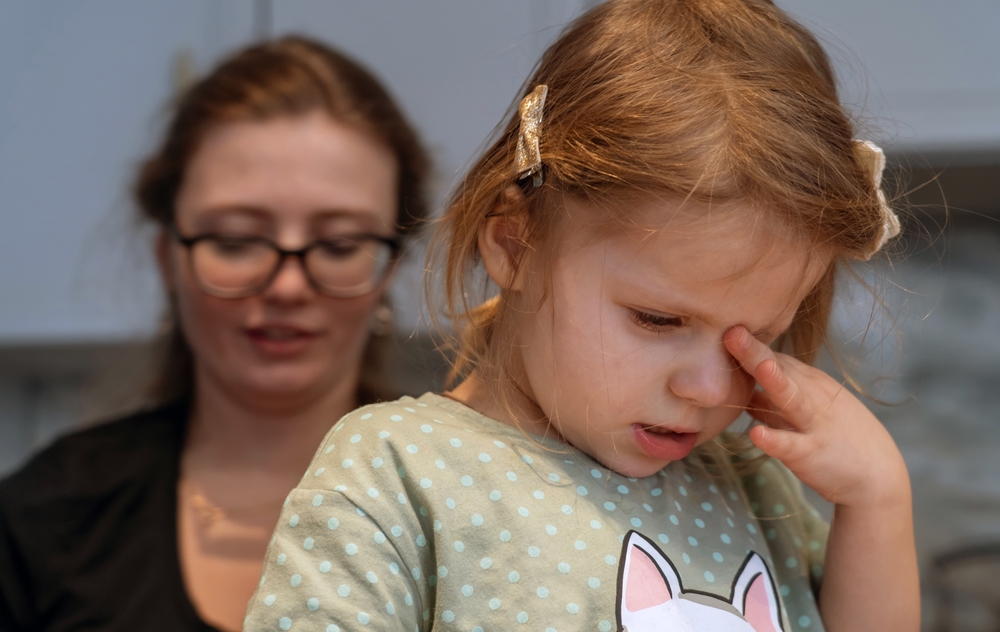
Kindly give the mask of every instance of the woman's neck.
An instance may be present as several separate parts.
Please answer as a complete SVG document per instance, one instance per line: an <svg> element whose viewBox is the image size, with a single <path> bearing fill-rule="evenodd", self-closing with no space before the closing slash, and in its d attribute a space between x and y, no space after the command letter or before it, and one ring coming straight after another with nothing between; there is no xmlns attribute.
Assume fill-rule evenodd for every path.
<svg viewBox="0 0 1000 632"><path fill-rule="evenodd" d="M284 399L279 397L257 398L234 391L196 369L196 391L182 461L183 475L194 478L210 495L214 489L225 489L234 503L257 500L263 496L283 495L298 482L323 437L339 418L356 407L357 378L352 376L310 395Z"/></svg>

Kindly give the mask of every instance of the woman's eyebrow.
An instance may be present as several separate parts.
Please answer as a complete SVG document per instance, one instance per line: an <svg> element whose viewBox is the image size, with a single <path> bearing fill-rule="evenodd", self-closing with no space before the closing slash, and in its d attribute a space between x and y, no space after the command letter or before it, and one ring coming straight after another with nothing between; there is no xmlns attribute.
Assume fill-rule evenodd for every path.
<svg viewBox="0 0 1000 632"><path fill-rule="evenodd" d="M265 220L271 219L273 213L267 209L263 207L249 205L229 204L222 204L205 207L200 215L203 217L212 218L221 216L232 215L243 215Z"/></svg>
<svg viewBox="0 0 1000 632"><path fill-rule="evenodd" d="M378 219L377 215L374 211L362 208L328 208L326 209L320 209L310 214L311 218L318 221L343 218L352 219Z"/></svg>
<svg viewBox="0 0 1000 632"><path fill-rule="evenodd" d="M313 229L321 229L327 225L337 226L342 224L349 227L354 226L364 230L380 232L383 228L393 231L392 225L384 226L380 218L374 213L365 211L338 209L328 209L312 214L308 220Z"/></svg>

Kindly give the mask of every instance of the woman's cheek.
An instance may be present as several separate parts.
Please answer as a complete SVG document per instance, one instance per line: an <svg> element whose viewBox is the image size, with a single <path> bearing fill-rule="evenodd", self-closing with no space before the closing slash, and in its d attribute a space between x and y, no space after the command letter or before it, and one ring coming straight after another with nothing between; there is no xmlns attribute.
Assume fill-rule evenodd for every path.
<svg viewBox="0 0 1000 632"><path fill-rule="evenodd" d="M362 349L367 341L372 324L372 316L378 298L360 297L355 299L343 300L329 304L326 309L326 318L330 341L335 351L354 355L350 352ZM336 299L324 299L330 301L336 301Z"/></svg>
<svg viewBox="0 0 1000 632"><path fill-rule="evenodd" d="M182 328L195 355L201 360L215 364L224 363L227 357L238 353L247 346L244 321L247 310L243 300L228 300L213 298L200 293L198 295L179 298L181 323ZM234 361L235 357L228 360Z"/></svg>

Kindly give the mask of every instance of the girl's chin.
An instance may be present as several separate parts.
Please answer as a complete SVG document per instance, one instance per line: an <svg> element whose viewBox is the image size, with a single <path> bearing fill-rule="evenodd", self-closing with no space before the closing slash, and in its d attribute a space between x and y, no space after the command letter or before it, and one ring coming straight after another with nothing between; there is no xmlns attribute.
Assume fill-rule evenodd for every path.
<svg viewBox="0 0 1000 632"><path fill-rule="evenodd" d="M660 461L653 462L645 459L642 460L634 459L627 462L618 462L604 465L609 469L624 477L633 478L645 478L654 475L665 467L667 463Z"/></svg>

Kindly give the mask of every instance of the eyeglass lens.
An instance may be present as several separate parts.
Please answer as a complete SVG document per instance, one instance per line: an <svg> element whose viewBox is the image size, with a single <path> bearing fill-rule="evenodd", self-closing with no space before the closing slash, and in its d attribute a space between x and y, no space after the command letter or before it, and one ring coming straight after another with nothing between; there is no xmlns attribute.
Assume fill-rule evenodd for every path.
<svg viewBox="0 0 1000 632"><path fill-rule="evenodd" d="M207 291L224 296L244 295L263 290L274 274L281 258L275 246L266 240L241 238L209 237L192 245L191 254L194 271ZM302 259L308 278L324 293L337 296L360 295L373 289L382 279L392 259L392 247L375 239L338 238L332 240L317 242L310 247Z"/></svg>

